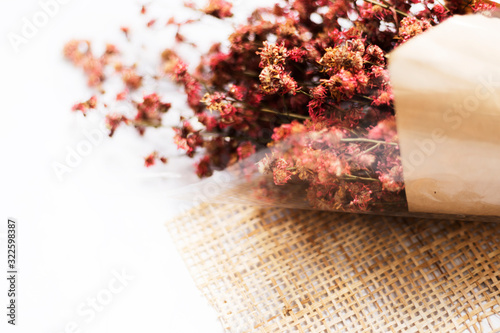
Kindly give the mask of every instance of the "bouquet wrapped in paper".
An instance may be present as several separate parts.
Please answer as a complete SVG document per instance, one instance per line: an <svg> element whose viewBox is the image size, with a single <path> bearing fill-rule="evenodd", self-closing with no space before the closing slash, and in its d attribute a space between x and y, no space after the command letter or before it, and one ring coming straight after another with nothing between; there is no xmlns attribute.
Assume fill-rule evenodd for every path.
<svg viewBox="0 0 500 333"><path fill-rule="evenodd" d="M488 2L449 1L441 4L433 1L297 1L285 2L268 9L259 9L229 37L229 45L216 44L204 55L195 71L191 71L174 49L164 50L156 81L170 79L184 88L191 115L181 115L181 125L174 127L174 141L188 156L197 158L196 173L201 177L213 177L195 186L184 190L189 196L212 200L234 201L348 212L406 215L441 214L465 218L500 219L500 130L500 47L497 43L500 21L494 14L470 13L493 9L494 5ZM165 97L153 91L138 99L132 93L144 87L140 68L123 66L116 51L111 45L101 57L94 57L88 43L84 52L79 49L80 41L74 41L66 46L65 55L89 74L89 84L100 87L105 80L104 67L113 67L127 88L116 99L129 101L138 112L132 117L110 113L107 118L111 136L120 124L135 126L141 134L149 127L161 128L163 115L171 108ZM214 0L201 12L222 19L231 16L231 4ZM167 161L168 157L156 151L146 158L146 165ZM98 97L76 105L74 109L84 112L96 107ZM178 26L176 37L181 43L186 41L180 30L187 22L177 22L172 17L167 24Z"/></svg>
<svg viewBox="0 0 500 333"><path fill-rule="evenodd" d="M496 176L500 170L500 64L498 58L500 47L492 41L500 30L500 20L479 15L455 17L401 46L390 54L389 70L395 102L395 116L378 121L376 125L361 129L313 126L295 121L276 130L273 135L274 142L266 153L251 158L257 165L251 188L242 181L231 193L270 203L295 207L341 211L398 214L450 214L455 217L497 219L500 214L500 180ZM248 160L243 166L242 173L250 173ZM237 177L230 180L234 186Z"/></svg>

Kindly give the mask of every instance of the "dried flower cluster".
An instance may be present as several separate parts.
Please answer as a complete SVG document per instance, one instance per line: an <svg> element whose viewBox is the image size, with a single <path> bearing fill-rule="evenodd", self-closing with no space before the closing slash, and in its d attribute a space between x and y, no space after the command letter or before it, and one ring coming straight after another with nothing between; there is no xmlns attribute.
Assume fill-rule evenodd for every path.
<svg viewBox="0 0 500 333"><path fill-rule="evenodd" d="M175 128L174 142L192 158L202 153L196 164L196 174L201 177L211 176L214 170L222 170L253 155L257 151L269 146L271 153L253 168L273 176L274 186L285 187L289 184L299 184L306 192L310 204L315 208L351 211L379 211L404 208L406 204L393 105L393 97L387 70L387 52L453 15L493 9L493 5L486 1L447 0L444 4L429 0L288 0L267 8L259 8L229 36L230 45L227 49L216 43L204 56L195 71L191 71L174 49L167 49L161 55L162 66L154 80L171 80L183 88L193 117L181 119L181 125ZM123 115L110 113L107 122L112 136L119 125L135 126L141 135L149 128L162 126L162 115L169 110L168 97L154 93L143 97L143 101L133 101L128 94L143 85L144 77L135 66L123 65L117 47L109 44L102 56L94 56L89 41L70 41L64 49L65 56L86 73L89 86L99 88L108 75L117 75L123 80L123 90L115 96L117 100L129 102L138 113L131 120ZM185 4L195 12L221 19L232 17L232 4L224 0L210 0L204 8L198 8L193 4ZM73 109L85 113L96 107L100 96L94 96L88 101L76 104ZM180 31L181 27L198 20L178 22L172 17L165 24L177 26L176 42L187 43ZM157 160L168 161L157 152L145 158L147 167ZM263 184L258 193L272 195L268 184ZM122 32L129 38L129 28L121 27ZM148 15L150 11L142 7L141 14Z"/></svg>

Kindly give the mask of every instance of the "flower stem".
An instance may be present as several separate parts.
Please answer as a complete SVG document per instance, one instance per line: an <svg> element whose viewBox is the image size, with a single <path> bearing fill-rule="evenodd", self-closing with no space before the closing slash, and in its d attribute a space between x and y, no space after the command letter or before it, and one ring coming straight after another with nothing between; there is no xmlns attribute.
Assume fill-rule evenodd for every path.
<svg viewBox="0 0 500 333"><path fill-rule="evenodd" d="M342 177L339 177L339 179L348 180L358 180L375 181L379 181L379 179L363 177L356 176L350 175L346 175Z"/></svg>
<svg viewBox="0 0 500 333"><path fill-rule="evenodd" d="M394 8L391 8L392 7L385 4L372 0L364 0L364 1L372 4L375 5L379 6L385 9L386 9L390 10ZM396 9L394 9L395 11L397 13L401 15L406 17L409 16L408 14Z"/></svg>
<svg viewBox="0 0 500 333"><path fill-rule="evenodd" d="M393 142L389 142L376 140L361 138L344 138L339 141L344 142L364 142L378 144L384 144L389 145L398 146L398 143Z"/></svg>
<svg viewBox="0 0 500 333"><path fill-rule="evenodd" d="M349 158L348 161L358 157L359 156L363 154L365 154L375 149L380 146L380 143L378 143L373 146L361 152L356 155Z"/></svg>
<svg viewBox="0 0 500 333"><path fill-rule="evenodd" d="M304 91L299 89L300 90L295 91L298 93L301 93L311 98L313 98L313 96Z"/></svg>
<svg viewBox="0 0 500 333"><path fill-rule="evenodd" d="M274 114L288 116L294 118L305 120L310 119L310 117L296 114L292 113L288 113L286 114L282 113L272 110L265 108L260 108L262 109L257 109L260 111Z"/></svg>
<svg viewBox="0 0 500 333"><path fill-rule="evenodd" d="M259 108L253 107L247 103L243 101L237 99L227 98L228 100L236 102L241 104L246 107L253 109L253 110L265 112L274 114L287 116L293 118L300 119L304 120L311 119L310 117L292 113L281 113L270 109L264 108Z"/></svg>

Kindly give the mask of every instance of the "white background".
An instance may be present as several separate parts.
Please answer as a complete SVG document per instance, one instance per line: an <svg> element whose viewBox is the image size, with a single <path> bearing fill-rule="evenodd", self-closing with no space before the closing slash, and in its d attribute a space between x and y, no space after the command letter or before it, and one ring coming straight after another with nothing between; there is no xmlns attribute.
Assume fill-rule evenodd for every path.
<svg viewBox="0 0 500 333"><path fill-rule="evenodd" d="M197 290L164 225L179 213L178 204L170 193L180 186L194 181L192 161L174 157L169 165L144 169L142 158L155 149L163 149L180 156L170 144L172 133L167 130L150 132L142 140L134 130L119 129L115 137L92 146L92 151L60 181L53 170L54 163L64 163L69 151L85 141L84 130L95 131L102 120L98 117L84 117L69 111L73 103L87 99L91 95L82 72L64 61L61 50L65 42L73 38L84 38L96 41L96 48L102 47L104 41L125 41L118 27L129 26L133 33L143 28L147 19L139 15L140 5L138 1L73 0L59 6L57 13L15 52L8 39L8 33L21 34L24 18L30 21L42 8L37 0L2 0L0 7L0 306L0 332L72 332L223 332L216 314ZM5 237L7 217L15 217L19 224L18 247L18 315L16 328L7 324L6 241ZM95 317L83 316L77 309L106 290L114 278L114 273L123 271L134 278L99 311L95 311ZM231 31L210 19L203 29L195 28L185 32L191 39L202 41L205 48L210 40L221 39ZM185 12L179 0L154 1L147 18L158 18L160 27L168 16L182 16ZM171 36L152 33L143 38L160 49L171 44ZM256 6L266 1L254 1L250 4L239 1L235 3L239 22L249 11L248 6ZM175 108L182 108L182 98L172 88L171 95ZM166 172L183 175L180 179L155 176ZM136 55L143 59L149 51L136 47ZM79 327L76 331L71 329L72 321ZM157 51L148 54L154 58Z"/></svg>

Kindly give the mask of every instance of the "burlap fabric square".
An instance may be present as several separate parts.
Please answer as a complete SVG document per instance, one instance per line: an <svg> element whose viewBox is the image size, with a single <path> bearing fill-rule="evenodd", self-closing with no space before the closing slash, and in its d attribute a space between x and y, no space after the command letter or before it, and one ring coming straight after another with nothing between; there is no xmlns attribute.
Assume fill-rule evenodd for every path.
<svg viewBox="0 0 500 333"><path fill-rule="evenodd" d="M219 314L224 327L229 332L476 332L498 332L500 327L500 223L427 220L273 208L261 208L248 206L204 204L168 223L168 228L187 264L197 285Z"/></svg>

